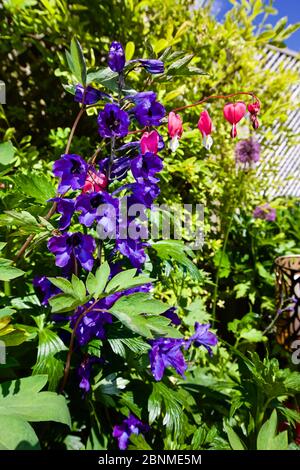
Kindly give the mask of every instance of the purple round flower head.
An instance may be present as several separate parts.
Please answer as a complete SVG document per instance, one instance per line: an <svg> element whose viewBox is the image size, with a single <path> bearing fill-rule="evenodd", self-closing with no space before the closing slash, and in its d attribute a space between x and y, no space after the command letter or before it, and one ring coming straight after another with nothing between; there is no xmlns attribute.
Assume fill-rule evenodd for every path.
<svg viewBox="0 0 300 470"><path fill-rule="evenodd" d="M215 334L210 331L209 330L209 329L211 325L209 324L199 324L197 321L195 324L195 333L187 340L185 345L185 349L188 349L191 345L193 342L194 346L198 347L202 345L206 348L210 355L212 356L212 351L211 347L216 345L218 342L218 340Z"/></svg>
<svg viewBox="0 0 300 470"><path fill-rule="evenodd" d="M75 208L82 213L79 216L79 222L88 227L92 225L94 221L100 222L107 234L111 233L115 227L118 204L118 200L113 198L110 194L105 191L95 192L87 194L82 194L77 197Z"/></svg>
<svg viewBox="0 0 300 470"><path fill-rule="evenodd" d="M181 324L181 320L177 314L176 311L176 307L172 307L170 308L161 314L163 316L171 320L171 324L172 323L177 326Z"/></svg>
<svg viewBox="0 0 300 470"><path fill-rule="evenodd" d="M260 145L256 140L251 137L250 139L244 140L239 141L236 145L235 150L236 161L240 163L251 165L258 162L260 158Z"/></svg>
<svg viewBox="0 0 300 470"><path fill-rule="evenodd" d="M104 138L121 137L125 137L128 133L128 129L130 122L128 114L125 111L121 110L119 106L115 104L107 103L102 111L101 110L98 116L98 129L100 136Z"/></svg>
<svg viewBox="0 0 300 470"><path fill-rule="evenodd" d="M163 169L163 162L158 156L148 152L144 155L141 155L132 160L131 165L131 170L134 177L138 183L142 184L147 179L150 183L157 183L159 180L154 176Z"/></svg>
<svg viewBox="0 0 300 470"><path fill-rule="evenodd" d="M129 238L126 239L121 239L116 241L116 249L122 254L129 259L133 267L140 269L146 261L146 256L144 248L148 244L142 241Z"/></svg>
<svg viewBox="0 0 300 470"><path fill-rule="evenodd" d="M55 236L49 239L48 244L48 248L56 257L56 265L60 267L64 267L73 268L76 258L82 267L88 271L91 271L94 263L93 253L96 247L95 239L89 235L85 235L79 232L76 233L66 233L60 236Z"/></svg>
<svg viewBox="0 0 300 470"><path fill-rule="evenodd" d="M119 42L115 41L111 43L111 44L108 55L108 65L109 67L112 71L120 73L124 69L125 63L125 54L124 50L122 46Z"/></svg>
<svg viewBox="0 0 300 470"><path fill-rule="evenodd" d="M77 371L78 375L81 380L80 381L79 387L84 390L85 394L89 392L91 387L90 384L90 377L92 369L92 366L96 363L104 364L103 363L103 359L93 356L87 356L81 363Z"/></svg>
<svg viewBox="0 0 300 470"><path fill-rule="evenodd" d="M56 211L61 214L61 216L59 220L59 228L60 230L64 230L69 227L75 208L75 200L72 199L56 197L49 200L57 203Z"/></svg>
<svg viewBox="0 0 300 470"><path fill-rule="evenodd" d="M115 425L113 429L113 435L118 441L118 445L120 450L127 450L129 438L131 434L138 434L148 432L150 429L149 425L141 422L137 417L132 414L130 414L128 418L125 419L121 425Z"/></svg>
<svg viewBox="0 0 300 470"><path fill-rule="evenodd" d="M58 187L58 191L62 194L66 192L71 188L75 190L83 187L85 183L86 178L88 169L88 165L79 155L73 154L65 154L53 164L53 173L56 177L60 177L61 179Z"/></svg>
<svg viewBox="0 0 300 470"><path fill-rule="evenodd" d="M86 105L91 105L96 103L100 100L105 99L110 99L111 97L107 94L100 91L90 86L87 86L85 90L85 96L84 93L84 88L81 84L77 84L75 90L74 101L82 103Z"/></svg>
<svg viewBox="0 0 300 470"><path fill-rule="evenodd" d="M175 338L156 338L158 339L148 341L152 347L149 353L150 364L152 373L156 381L160 381L162 378L167 367L173 367L177 373L184 377L184 373L187 367L181 348L184 344L184 340Z"/></svg>
<svg viewBox="0 0 300 470"><path fill-rule="evenodd" d="M55 286L48 280L46 276L36 276L33 281L33 284L35 288L36 288L43 294L42 305L48 305L48 301L52 296L56 295L61 292L61 290Z"/></svg>
<svg viewBox="0 0 300 470"><path fill-rule="evenodd" d="M132 110L135 116L139 123L143 126L157 126L161 124L161 119L165 116L166 112L164 106L157 101L153 101L152 97L147 97L143 99L139 99L138 103Z"/></svg>
<svg viewBox="0 0 300 470"><path fill-rule="evenodd" d="M154 59L138 59L138 61L141 65L141 66L145 68L146 71L152 74L159 74L164 73L164 64L162 61Z"/></svg>
<svg viewBox="0 0 300 470"><path fill-rule="evenodd" d="M268 202L264 204L256 207L253 212L253 217L272 222L276 220L276 209L272 208Z"/></svg>

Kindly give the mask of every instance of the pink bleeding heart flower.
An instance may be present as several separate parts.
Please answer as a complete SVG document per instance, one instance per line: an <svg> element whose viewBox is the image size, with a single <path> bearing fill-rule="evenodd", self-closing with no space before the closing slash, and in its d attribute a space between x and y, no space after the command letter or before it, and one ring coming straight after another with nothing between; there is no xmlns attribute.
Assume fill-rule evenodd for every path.
<svg viewBox="0 0 300 470"><path fill-rule="evenodd" d="M205 111L201 112L200 117L198 123L198 128L201 133L203 137L203 143L204 147L208 150L210 150L211 146L212 146L213 140L210 134L212 133L212 121L207 110L203 110Z"/></svg>
<svg viewBox="0 0 300 470"><path fill-rule="evenodd" d="M97 173L90 171L89 170L84 186L82 190L82 193L86 193L97 192L104 190L107 186L108 182L107 176L105 174L101 173Z"/></svg>
<svg viewBox="0 0 300 470"><path fill-rule="evenodd" d="M158 150L159 138L159 134L154 130L149 133L150 132L144 132L142 136L140 142L141 152L144 156L145 153L150 152L156 154Z"/></svg>
<svg viewBox="0 0 300 470"><path fill-rule="evenodd" d="M232 124L231 136L232 138L236 137L237 134L236 125L245 115L247 110L246 104L244 102L238 101L240 102L226 104L223 109L223 113L226 120L231 124Z"/></svg>
<svg viewBox="0 0 300 470"><path fill-rule="evenodd" d="M179 142L178 142L182 135L183 131L182 119L181 118L177 113L176 115L173 111L169 113L168 122L168 131L170 138L171 136L170 148L172 152L176 151L179 145Z"/></svg>

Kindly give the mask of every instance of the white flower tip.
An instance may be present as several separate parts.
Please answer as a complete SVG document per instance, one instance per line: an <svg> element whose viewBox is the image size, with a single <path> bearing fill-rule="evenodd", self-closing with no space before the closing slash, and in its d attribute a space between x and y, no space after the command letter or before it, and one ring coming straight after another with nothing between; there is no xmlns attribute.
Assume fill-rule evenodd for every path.
<svg viewBox="0 0 300 470"><path fill-rule="evenodd" d="M179 143L178 136L176 136L172 138L170 142L170 146L169 144L170 149L172 152L176 152L177 148L179 147Z"/></svg>
<svg viewBox="0 0 300 470"><path fill-rule="evenodd" d="M209 151L210 150L213 143L213 139L212 139L211 135L204 135L203 142L204 147Z"/></svg>

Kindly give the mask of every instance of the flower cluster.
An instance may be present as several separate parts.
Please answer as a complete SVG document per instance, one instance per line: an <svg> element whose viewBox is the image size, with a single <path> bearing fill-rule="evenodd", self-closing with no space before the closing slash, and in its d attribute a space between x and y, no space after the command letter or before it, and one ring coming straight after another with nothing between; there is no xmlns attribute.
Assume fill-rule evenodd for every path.
<svg viewBox="0 0 300 470"><path fill-rule="evenodd" d="M264 204L256 207L253 212L253 218L265 220L270 222L274 222L276 219L276 209L271 207L269 203Z"/></svg>
<svg viewBox="0 0 300 470"><path fill-rule="evenodd" d="M257 116L260 110L260 104L257 98L253 103L249 103L248 106L242 101L238 101L235 103L228 103L224 105L223 112L224 117L232 126L230 134L233 139L237 136L237 130L236 126L246 115L248 109L250 120L254 129L259 127ZM168 125L168 131L171 139L170 144L170 148L172 152L176 151L179 144L178 140L181 138L183 131L183 126L181 117L173 111L169 112ZM200 113L198 124L198 129L202 135L204 147L209 151L213 142L211 135L213 131L213 127L211 118L207 110L205 110ZM206 101L206 98L202 101L195 103L195 107ZM184 107L178 108L178 110L186 108ZM186 107L194 106L192 104Z"/></svg>

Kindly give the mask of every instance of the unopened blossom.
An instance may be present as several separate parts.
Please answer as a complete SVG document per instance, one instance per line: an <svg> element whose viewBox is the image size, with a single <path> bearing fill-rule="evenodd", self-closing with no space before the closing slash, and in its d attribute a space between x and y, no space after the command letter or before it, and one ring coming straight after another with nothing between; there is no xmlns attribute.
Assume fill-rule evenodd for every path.
<svg viewBox="0 0 300 470"><path fill-rule="evenodd" d="M70 189L80 189L84 186L86 178L88 167L87 163L83 160L81 156L74 154L65 154L53 164L53 173L56 177L60 177L60 182L58 186L58 191L61 195L66 192Z"/></svg>
<svg viewBox="0 0 300 470"><path fill-rule="evenodd" d="M185 349L188 349L191 345L192 344L197 347L201 346L201 345L205 347L211 356L212 356L212 351L211 347L215 346L218 342L218 340L215 334L210 331L209 330L211 325L209 324L200 324L197 322L195 322L195 332L187 341L185 345Z"/></svg>
<svg viewBox="0 0 300 470"><path fill-rule="evenodd" d="M172 152L176 151L179 145L179 139L181 138L183 131L183 126L181 117L177 114L175 114L172 110L169 114L168 119L168 131L170 138L171 136L170 148Z"/></svg>
<svg viewBox="0 0 300 470"><path fill-rule="evenodd" d="M184 340L176 338L156 338L158 339L148 341L152 347L149 353L150 364L152 373L156 381L160 381L162 378L167 367L173 367L179 375L184 376L184 373L187 368L187 364L186 363L181 349L184 344Z"/></svg>
<svg viewBox="0 0 300 470"><path fill-rule="evenodd" d="M55 236L49 239L47 247L56 257L56 265L60 267L67 267L71 269L75 264L76 259L80 263L82 267L88 271L92 270L94 262L93 253L96 247L95 239L89 235L85 235L79 232L75 233L65 233L60 236Z"/></svg>
<svg viewBox="0 0 300 470"><path fill-rule="evenodd" d="M141 153L144 154L148 152L150 152L154 154L156 154L158 150L159 140L160 136L156 130L154 130L150 132L144 132L142 136L140 141Z"/></svg>
<svg viewBox="0 0 300 470"><path fill-rule="evenodd" d="M231 133L231 137L233 138L237 136L236 124L245 116L247 109L246 105L243 101L239 101L235 103L228 103L224 106L223 111L224 116L227 121L232 125Z"/></svg>
<svg viewBox="0 0 300 470"><path fill-rule="evenodd" d="M96 103L100 100L105 99L111 99L111 97L107 94L100 91L96 89L91 86L87 86L85 89L81 84L77 84L75 90L74 101L85 104L86 105L91 105Z"/></svg>
<svg viewBox="0 0 300 470"><path fill-rule="evenodd" d="M256 207L253 212L253 217L261 219L272 222L275 221L276 217L276 209L271 207L269 203L264 204Z"/></svg>
<svg viewBox="0 0 300 470"><path fill-rule="evenodd" d="M91 387L90 382L90 377L92 370L92 366L97 363L103 364L103 360L104 359L93 356L88 355L88 356L84 358L79 367L77 371L78 375L80 379L79 388L81 388L84 392L88 393L89 392Z"/></svg>
<svg viewBox="0 0 300 470"><path fill-rule="evenodd" d="M163 316L169 319L170 319L172 324L177 326L181 324L181 321L179 317L176 312L176 307L170 307L170 308L161 314Z"/></svg>
<svg viewBox="0 0 300 470"><path fill-rule="evenodd" d="M107 176L103 173L99 172L99 173L94 172L93 170L89 170L86 178L84 186L82 190L83 193L87 193L96 192L104 190L107 186L108 182L108 180Z"/></svg>
<svg viewBox="0 0 300 470"><path fill-rule="evenodd" d="M108 63L109 67L112 71L120 73L124 69L125 63L125 53L123 47L119 42L115 41L111 43L108 55Z"/></svg>
<svg viewBox="0 0 300 470"><path fill-rule="evenodd" d="M236 162L239 163L246 164L251 167L260 160L260 145L254 138L250 137L249 139L244 140L240 140L236 145L235 150L235 154Z"/></svg>
<svg viewBox="0 0 300 470"><path fill-rule="evenodd" d="M211 136L212 130L212 121L207 110L203 110L205 111L201 112L200 117L198 123L198 128L202 135L203 139L203 143L204 147L209 151L213 143L213 140Z"/></svg>
<svg viewBox="0 0 300 470"><path fill-rule="evenodd" d="M249 103L248 106L248 110L250 114L250 118L252 125L255 130L259 127L259 122L257 118L258 113L259 115L260 109L260 102L258 101L253 102L255 103Z"/></svg>
<svg viewBox="0 0 300 470"><path fill-rule="evenodd" d="M98 116L98 129L100 136L104 138L121 137L125 137L128 133L128 129L130 122L128 114L117 105L115 104L107 103L102 111L101 110Z"/></svg>
<svg viewBox="0 0 300 470"><path fill-rule="evenodd" d="M125 419L121 425L115 425L113 429L113 435L118 441L118 446L120 450L126 450L128 446L129 439L131 434L137 434L148 432L150 429L149 425L141 422L137 417L132 414L130 414L128 418Z"/></svg>

